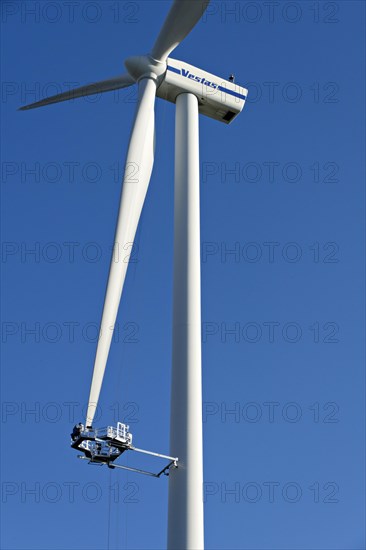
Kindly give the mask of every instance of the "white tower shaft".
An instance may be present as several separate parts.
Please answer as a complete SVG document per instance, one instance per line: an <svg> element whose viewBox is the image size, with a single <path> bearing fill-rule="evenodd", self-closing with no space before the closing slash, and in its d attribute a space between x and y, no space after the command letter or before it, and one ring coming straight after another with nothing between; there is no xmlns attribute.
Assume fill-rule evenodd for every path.
<svg viewBox="0 0 366 550"><path fill-rule="evenodd" d="M176 99L175 160L174 238L173 328L173 345L172 368L170 445L171 456L179 457L178 468L169 473L168 550L204 550L203 500L202 495L203 475L202 406L201 339L200 247L200 200L198 102L195 95L188 93L182 93Z"/></svg>

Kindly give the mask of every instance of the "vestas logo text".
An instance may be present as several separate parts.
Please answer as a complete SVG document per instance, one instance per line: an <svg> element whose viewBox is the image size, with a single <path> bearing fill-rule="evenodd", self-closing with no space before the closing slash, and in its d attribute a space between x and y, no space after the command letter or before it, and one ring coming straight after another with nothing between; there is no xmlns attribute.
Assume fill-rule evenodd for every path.
<svg viewBox="0 0 366 550"><path fill-rule="evenodd" d="M181 72L181 75L189 79L207 86L211 87L215 89L218 89L218 85L210 81L209 81L204 77L197 76L192 74L189 70L181 69L180 74Z"/></svg>
<svg viewBox="0 0 366 550"><path fill-rule="evenodd" d="M246 97L247 96L242 93L246 90L239 88L237 91L232 88L230 90L230 83L225 83L223 86L210 81L203 77L192 74L188 69L179 69L173 66L168 65L167 70L173 73L177 74L194 81L194 82L201 83L213 89L218 90L230 95L238 98L245 101Z"/></svg>

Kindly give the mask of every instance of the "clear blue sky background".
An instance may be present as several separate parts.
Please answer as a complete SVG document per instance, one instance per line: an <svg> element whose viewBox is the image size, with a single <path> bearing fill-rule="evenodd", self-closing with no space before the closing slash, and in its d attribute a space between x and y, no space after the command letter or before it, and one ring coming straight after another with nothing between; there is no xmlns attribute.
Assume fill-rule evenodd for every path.
<svg viewBox="0 0 366 550"><path fill-rule="evenodd" d="M329 2L253 2L214 2L206 17L173 55L225 78L234 71L237 81L249 87L249 98L242 114L230 127L206 118L200 118L204 434L205 532L207 549L365 549L364 490L364 187L364 2ZM75 2L73 18L64 2L2 2L3 221L3 400L2 433L3 549L163 549L166 543L167 478L157 480L86 465L68 446L71 425L84 419L95 350L95 326L100 320L120 190L117 166L124 159L136 99L131 90L24 113L15 111L21 105L66 88L66 82L85 83L122 73L124 57L149 51L169 7L168 1L106 2ZM124 418L130 423L137 446L168 452L172 285L174 106L158 99L155 167L138 234L138 261L130 268L119 314L119 338L112 348L102 393L100 426ZM39 5L39 17L28 12ZM126 463L142 464L130 455Z"/></svg>

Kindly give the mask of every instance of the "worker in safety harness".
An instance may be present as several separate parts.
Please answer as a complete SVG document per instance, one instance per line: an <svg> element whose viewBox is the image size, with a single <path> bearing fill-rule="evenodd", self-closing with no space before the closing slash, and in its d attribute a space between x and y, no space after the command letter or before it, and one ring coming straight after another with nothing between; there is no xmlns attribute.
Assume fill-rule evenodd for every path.
<svg viewBox="0 0 366 550"><path fill-rule="evenodd" d="M84 430L84 426L81 422L73 427L73 432L70 434L73 441L76 441L80 436L81 432L85 431Z"/></svg>

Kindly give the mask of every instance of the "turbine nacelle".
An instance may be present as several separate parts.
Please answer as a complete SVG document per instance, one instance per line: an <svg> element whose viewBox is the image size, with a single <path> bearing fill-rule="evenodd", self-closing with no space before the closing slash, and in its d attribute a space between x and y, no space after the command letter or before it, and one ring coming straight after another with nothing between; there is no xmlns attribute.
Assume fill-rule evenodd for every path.
<svg viewBox="0 0 366 550"><path fill-rule="evenodd" d="M199 104L199 113L228 124L240 113L244 106L248 91L231 80L227 80L181 61L169 58L165 61L157 61L150 55L128 57L125 61L125 66L132 79L136 82L144 78L151 78L157 83L157 96L168 101L175 103L177 96L182 93L192 93L197 97Z"/></svg>
<svg viewBox="0 0 366 550"><path fill-rule="evenodd" d="M178 96L183 93L189 93L193 94L197 97L200 114L204 115L224 123L229 124L242 111L248 94L248 90L235 83L179 60L168 58L167 61L166 72L157 90L157 96L168 101L175 103Z"/></svg>

